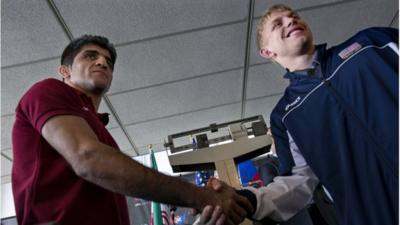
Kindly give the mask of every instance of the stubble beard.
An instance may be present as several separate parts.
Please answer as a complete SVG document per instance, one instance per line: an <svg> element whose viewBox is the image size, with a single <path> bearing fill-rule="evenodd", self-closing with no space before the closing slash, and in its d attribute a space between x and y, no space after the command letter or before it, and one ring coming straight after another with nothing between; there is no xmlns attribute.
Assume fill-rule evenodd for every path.
<svg viewBox="0 0 400 225"><path fill-rule="evenodd" d="M91 92L96 95L100 96L103 95L108 92L109 89L111 85L110 84L106 85L104 85L94 84L96 83L92 84L92 89L91 87L92 91Z"/></svg>
<svg viewBox="0 0 400 225"><path fill-rule="evenodd" d="M101 96L105 94L109 89L111 84L106 84L102 82L99 82L95 80L88 80L85 82L81 83L81 85L79 85L87 94L92 95Z"/></svg>

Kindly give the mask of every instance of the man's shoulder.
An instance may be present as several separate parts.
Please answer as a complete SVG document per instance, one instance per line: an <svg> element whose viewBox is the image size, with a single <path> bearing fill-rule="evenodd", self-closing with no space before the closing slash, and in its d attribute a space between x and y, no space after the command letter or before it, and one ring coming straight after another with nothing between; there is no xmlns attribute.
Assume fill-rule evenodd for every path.
<svg viewBox="0 0 400 225"><path fill-rule="evenodd" d="M29 96L34 95L38 93L49 94L49 92L53 92L51 93L58 92L62 92L69 88L70 87L63 82L59 80L52 78L48 78L37 82L30 87L26 92L26 93L23 98L25 98Z"/></svg>
<svg viewBox="0 0 400 225"><path fill-rule="evenodd" d="M362 34L374 33L373 34L379 33L398 32L398 29L390 27L379 27L375 26L377 27L370 27L363 29L356 33L358 34L355 35Z"/></svg>
<svg viewBox="0 0 400 225"><path fill-rule="evenodd" d="M325 68L335 68L344 60L348 58L366 47L370 47L372 46L380 48L385 46L391 43L398 43L398 30L393 28L387 27L371 27L359 31L349 38L335 46L333 46L326 50L324 54L324 60L330 62L330 67Z"/></svg>
<svg viewBox="0 0 400 225"><path fill-rule="evenodd" d="M391 42L395 42L398 43L398 29L387 27L370 27L359 31L352 36L348 39L340 44L332 48L340 49L341 48L346 47L352 44L357 43L361 46L359 47L372 46L370 45L381 47Z"/></svg>
<svg viewBox="0 0 400 225"><path fill-rule="evenodd" d="M389 27L372 27L361 30L355 35L355 37L364 38L371 40L371 44L380 43L385 44L389 42L394 42L392 41L398 42L398 29L393 28Z"/></svg>
<svg viewBox="0 0 400 225"><path fill-rule="evenodd" d="M50 87L48 88L54 87L59 88L67 85L61 81L53 78L46 78L46 79L39 81L32 85L32 86L29 90L33 88L45 88Z"/></svg>
<svg viewBox="0 0 400 225"><path fill-rule="evenodd" d="M25 118L39 130L41 130L42 125L51 117L56 115L65 114L81 115L82 111L82 104L79 100L79 96L74 92L74 89L63 82L55 79L49 78L40 81L32 85L22 97L17 106L16 111L17 117Z"/></svg>
<svg viewBox="0 0 400 225"><path fill-rule="evenodd" d="M30 104L34 102L37 102L38 99L43 99L39 101L45 101L45 99L56 99L60 97L61 96L72 96L70 95L74 93L73 92L70 87L63 82L59 80L52 78L48 78L37 82L30 87L21 98L17 108L22 106L20 105L23 105Z"/></svg>

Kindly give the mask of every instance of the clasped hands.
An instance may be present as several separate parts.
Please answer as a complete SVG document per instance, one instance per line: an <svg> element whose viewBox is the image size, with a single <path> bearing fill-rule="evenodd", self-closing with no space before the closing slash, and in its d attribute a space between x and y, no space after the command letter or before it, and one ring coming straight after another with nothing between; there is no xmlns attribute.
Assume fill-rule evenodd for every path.
<svg viewBox="0 0 400 225"><path fill-rule="evenodd" d="M253 212L253 208L251 204L248 199L238 194L235 189L223 182L211 176L207 184L207 188L211 188L217 193L214 197L217 203L213 205L215 206L209 205L205 206L202 211L199 219L197 219L194 225L233 225L241 223L248 215L249 212ZM192 213L197 213L194 209Z"/></svg>

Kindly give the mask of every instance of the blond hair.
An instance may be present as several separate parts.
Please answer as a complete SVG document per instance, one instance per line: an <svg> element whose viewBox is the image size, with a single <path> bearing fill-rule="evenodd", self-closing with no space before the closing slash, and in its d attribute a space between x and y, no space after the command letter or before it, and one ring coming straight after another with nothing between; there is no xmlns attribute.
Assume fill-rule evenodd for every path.
<svg viewBox="0 0 400 225"><path fill-rule="evenodd" d="M265 37L263 37L264 28L268 18L270 17L273 12L281 12L286 11L295 12L292 8L286 5L282 4L276 4L267 9L261 18L257 26L256 37L256 43L259 50L263 47L263 45Z"/></svg>

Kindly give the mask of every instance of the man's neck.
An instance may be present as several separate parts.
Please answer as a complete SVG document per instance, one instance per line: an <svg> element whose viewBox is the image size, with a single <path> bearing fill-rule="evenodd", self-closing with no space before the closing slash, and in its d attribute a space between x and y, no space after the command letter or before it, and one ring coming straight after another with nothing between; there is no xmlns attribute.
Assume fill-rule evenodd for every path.
<svg viewBox="0 0 400 225"><path fill-rule="evenodd" d="M313 57L315 50L315 48L314 47L304 54L293 56L289 56L281 59L280 62L281 60L280 64L285 68L292 72L295 71L309 69L311 66L313 61Z"/></svg>
<svg viewBox="0 0 400 225"><path fill-rule="evenodd" d="M97 95L92 93L88 93L84 90L78 86L72 84L72 83L64 81L68 86L70 86L80 92L85 94L86 95L90 98L92 102L96 112L98 111L99 106L101 102L102 95Z"/></svg>
<svg viewBox="0 0 400 225"><path fill-rule="evenodd" d="M95 96L97 97L93 96L90 96L91 99L95 108L96 113L97 112L99 108L99 106L101 102L101 97L103 96Z"/></svg>

